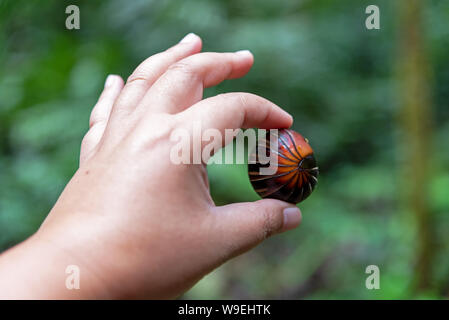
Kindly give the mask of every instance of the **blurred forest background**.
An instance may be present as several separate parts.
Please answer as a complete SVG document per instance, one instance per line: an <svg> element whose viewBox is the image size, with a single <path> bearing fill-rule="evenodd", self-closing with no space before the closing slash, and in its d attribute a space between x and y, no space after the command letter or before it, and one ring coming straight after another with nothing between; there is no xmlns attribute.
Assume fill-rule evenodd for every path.
<svg viewBox="0 0 449 320"><path fill-rule="evenodd" d="M321 173L317 189L301 206L304 221L297 230L271 238L256 249L226 264L205 278L186 294L186 298L346 299L447 298L449 291L449 121L449 0L418 1L302 0L278 1L261 0L181 1L146 0L74 1L0 1L0 252L24 239L36 230L77 168L80 142L88 127L89 115L108 73L117 73L126 78L143 59L174 44L190 31L202 36L205 51L231 51L250 49L255 55L255 66L245 78L226 82L205 92L208 96L228 91L248 91L270 99L294 115L294 128L308 138L315 151ZM245 165L209 165L212 195L217 204L259 199L249 183ZM81 12L81 30L65 29L65 7L77 3ZM380 7L380 30L367 30L365 7L374 3ZM380 268L380 290L367 290L365 268L372 263Z"/></svg>

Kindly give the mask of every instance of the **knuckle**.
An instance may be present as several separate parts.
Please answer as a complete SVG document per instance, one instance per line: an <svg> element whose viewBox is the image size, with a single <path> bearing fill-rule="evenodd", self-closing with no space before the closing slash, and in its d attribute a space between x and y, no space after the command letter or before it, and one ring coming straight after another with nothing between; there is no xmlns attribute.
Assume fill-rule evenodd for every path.
<svg viewBox="0 0 449 320"><path fill-rule="evenodd" d="M134 71L127 79L126 83L129 84L137 82L138 83L143 82L145 83L149 81L153 76L153 72L154 67L158 65L160 63L161 57L161 53L158 53L148 58L139 65Z"/></svg>
<svg viewBox="0 0 449 320"><path fill-rule="evenodd" d="M173 64L168 68L168 72L178 74L184 77L186 77L190 79L198 77L198 73L196 69L194 68L192 64L187 61L182 60Z"/></svg>
<svg viewBox="0 0 449 320"><path fill-rule="evenodd" d="M99 113L98 111L94 109L91 114L89 120L89 127L91 128L95 125L103 122L106 120L105 117L100 114Z"/></svg>
<svg viewBox="0 0 449 320"><path fill-rule="evenodd" d="M244 93L240 93L237 95L240 106L244 108L248 106L249 104L249 95Z"/></svg>
<svg viewBox="0 0 449 320"><path fill-rule="evenodd" d="M267 105L268 102L269 104L268 100L258 95L254 94L248 93L248 98L251 97L251 99L255 101L256 104L261 105Z"/></svg>
<svg viewBox="0 0 449 320"><path fill-rule="evenodd" d="M257 95L250 93L242 92L238 94L239 96L239 101L243 107L248 108L254 108L258 110L257 112L259 112L265 110L265 108L260 108L267 105L267 100Z"/></svg>
<svg viewBox="0 0 449 320"><path fill-rule="evenodd" d="M136 72L132 74L127 78L127 84L129 84L139 82L144 82L144 83L148 81L148 79L144 73L142 72Z"/></svg>

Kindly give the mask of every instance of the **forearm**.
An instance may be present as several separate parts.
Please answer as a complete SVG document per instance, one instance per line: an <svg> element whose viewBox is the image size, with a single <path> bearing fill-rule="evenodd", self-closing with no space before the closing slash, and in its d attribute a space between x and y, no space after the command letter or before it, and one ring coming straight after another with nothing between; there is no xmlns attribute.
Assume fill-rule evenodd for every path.
<svg viewBox="0 0 449 320"><path fill-rule="evenodd" d="M78 266L79 262L66 252L45 241L35 235L30 238L0 255L0 299L81 299L104 298L108 297L105 292L101 290L100 281L94 277L89 271L80 268L79 289L77 289L76 280L77 274L67 266Z"/></svg>

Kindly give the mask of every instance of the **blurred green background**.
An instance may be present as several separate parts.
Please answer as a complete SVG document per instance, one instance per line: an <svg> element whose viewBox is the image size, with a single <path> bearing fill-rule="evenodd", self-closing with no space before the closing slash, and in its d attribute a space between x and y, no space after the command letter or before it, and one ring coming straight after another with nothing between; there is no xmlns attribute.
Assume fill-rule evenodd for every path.
<svg viewBox="0 0 449 320"><path fill-rule="evenodd" d="M449 151L449 1L411 1L310 0L270 1L266 0L192 1L121 0L99 1L0 1L0 252L24 239L36 230L77 168L80 142L88 127L89 115L109 72L126 78L143 59L174 44L190 31L202 36L205 51L234 51L249 48L255 55L255 66L245 78L225 82L205 92L208 96L227 91L247 91L267 97L295 116L294 128L308 138L315 151L321 173L317 189L300 207L303 213L303 223L297 230L271 238L254 250L229 262L205 278L186 294L186 298L346 299L445 298L449 292ZM212 195L217 204L259 199L250 185L244 165L209 165ZM81 30L66 30L65 7L77 3L81 12ZM367 30L365 8L372 3L380 7L380 30ZM365 268L372 263L380 268L380 290L367 290Z"/></svg>

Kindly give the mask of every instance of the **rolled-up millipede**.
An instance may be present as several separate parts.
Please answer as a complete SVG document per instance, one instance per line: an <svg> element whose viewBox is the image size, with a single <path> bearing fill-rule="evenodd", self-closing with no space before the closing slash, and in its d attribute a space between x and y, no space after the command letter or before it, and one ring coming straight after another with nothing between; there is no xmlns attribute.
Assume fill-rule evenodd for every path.
<svg viewBox="0 0 449 320"><path fill-rule="evenodd" d="M260 154L261 148L255 148L250 157L248 167L248 172L251 183L256 192L263 198L272 198L281 200L292 203L299 203L308 197L312 192L317 184L319 171L314 155L314 153L307 140L300 134L292 130L286 129L280 129L275 133L271 130L267 130L267 137L258 140L258 146L264 147L261 150L266 150L264 155ZM266 157L277 156L277 168L275 173L271 175L262 175L260 169L269 167L269 163L263 164L261 162L262 156ZM270 145L270 134L275 134L274 138L277 139L277 148Z"/></svg>

